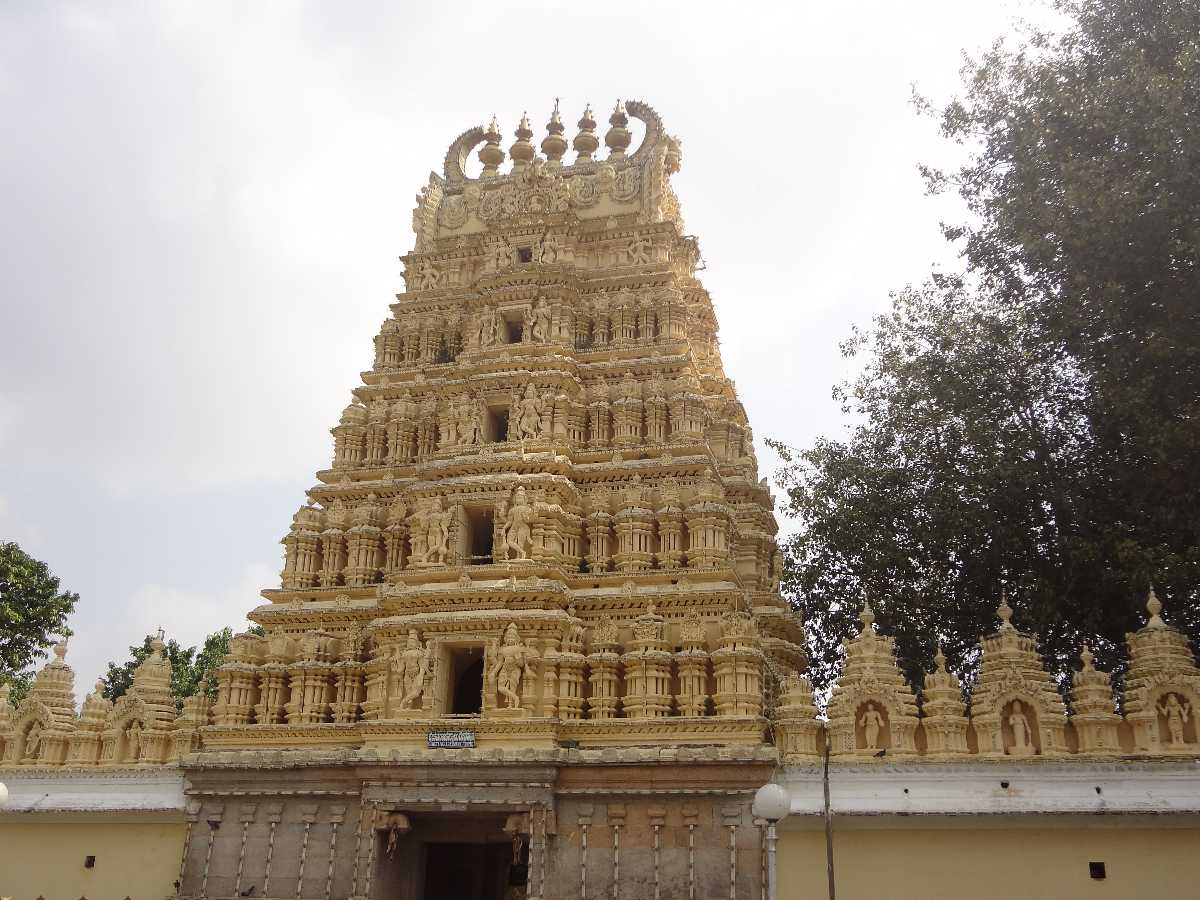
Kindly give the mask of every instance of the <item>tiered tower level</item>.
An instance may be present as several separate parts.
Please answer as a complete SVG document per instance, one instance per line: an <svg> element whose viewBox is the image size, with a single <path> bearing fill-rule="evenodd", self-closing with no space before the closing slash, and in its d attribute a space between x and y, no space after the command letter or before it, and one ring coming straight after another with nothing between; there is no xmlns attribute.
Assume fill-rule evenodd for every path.
<svg viewBox="0 0 1200 900"><path fill-rule="evenodd" d="M406 284L375 339L375 360L334 429L333 466L319 473L287 536L283 581L251 615L267 636L239 636L221 685L205 747L332 742L371 746L425 745L429 731L469 724L480 744L578 742L579 746L763 743L766 706L781 673L804 667L800 624L780 598L774 506L765 479L759 480L748 419L721 362L712 300L696 276L697 240L686 234L669 177L680 168L681 148L648 105L629 101L610 115L603 161L591 110L580 119L571 165L557 107L537 156L527 118L517 128L506 174L499 127L470 129L451 144L441 176L432 173L413 214L416 248L403 258ZM645 124L645 138L631 154L630 114ZM472 179L463 170L475 147L484 170Z"/></svg>

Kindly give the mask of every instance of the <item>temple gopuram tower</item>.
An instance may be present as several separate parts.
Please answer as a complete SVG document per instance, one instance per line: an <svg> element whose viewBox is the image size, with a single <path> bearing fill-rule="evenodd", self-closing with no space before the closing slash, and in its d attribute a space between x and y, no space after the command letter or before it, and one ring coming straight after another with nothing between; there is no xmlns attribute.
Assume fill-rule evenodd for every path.
<svg viewBox="0 0 1200 900"><path fill-rule="evenodd" d="M249 616L265 633L236 636L206 725L194 725L179 748L192 805L181 876L183 896L229 896L370 898L759 897L762 835L750 812L752 792L769 778L777 757L767 723L782 683L805 668L800 624L781 599L773 499L758 473L747 416L722 366L712 300L696 277L699 245L685 230L670 178L681 166L681 146L647 104L617 104L602 137L590 108L579 119L572 163L557 103L539 148L524 116L506 153L497 122L463 132L416 200L414 250L403 257L406 284L374 340L374 361L333 430L333 464L320 472L286 535L283 580ZM645 124L645 139L631 152L630 115ZM483 172L468 178L466 161L477 149Z"/></svg>

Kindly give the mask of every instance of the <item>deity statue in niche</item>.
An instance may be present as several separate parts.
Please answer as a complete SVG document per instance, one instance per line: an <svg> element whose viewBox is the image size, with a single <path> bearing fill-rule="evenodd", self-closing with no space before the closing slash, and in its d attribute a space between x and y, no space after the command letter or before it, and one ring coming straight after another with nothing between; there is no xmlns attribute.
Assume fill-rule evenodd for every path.
<svg viewBox="0 0 1200 900"><path fill-rule="evenodd" d="M34 721L26 734L23 758L27 760L34 760L37 758L40 748L42 736L42 726L38 721Z"/></svg>
<svg viewBox="0 0 1200 900"><path fill-rule="evenodd" d="M1007 721L1012 730L1013 744L1009 749L1010 755L1024 756L1033 755L1036 749L1032 742L1032 729L1028 718L1024 712L1020 701L1014 699Z"/></svg>
<svg viewBox="0 0 1200 900"><path fill-rule="evenodd" d="M433 655L433 646L431 641L422 648L417 631L413 628L408 634L406 647L399 655L399 674L403 692L399 706L402 709L414 708L424 692L426 679L432 667Z"/></svg>
<svg viewBox="0 0 1200 900"><path fill-rule="evenodd" d="M1189 705L1185 702L1181 702L1177 694L1171 693L1166 696L1164 703L1157 705L1158 712L1165 718L1171 746L1179 746L1184 744L1184 728L1189 719L1190 713Z"/></svg>
<svg viewBox="0 0 1200 900"><path fill-rule="evenodd" d="M497 343L499 326L498 314L495 309L490 307L480 312L479 325L479 347L484 348L492 347Z"/></svg>
<svg viewBox="0 0 1200 900"><path fill-rule="evenodd" d="M531 314L532 320L530 333L533 341L540 342L545 342L549 340L551 332L551 315L546 303L539 299Z"/></svg>
<svg viewBox="0 0 1200 900"><path fill-rule="evenodd" d="M455 410L455 415L457 422L457 431L460 444L467 446L471 446L479 442L480 433L478 403L467 394L459 402Z"/></svg>
<svg viewBox="0 0 1200 900"><path fill-rule="evenodd" d="M528 559L531 543L531 527L536 515L534 508L527 501L524 487L518 486L515 492L513 503L506 513L504 530L505 548L505 559L510 559L512 551L516 553L516 559Z"/></svg>
<svg viewBox="0 0 1200 900"><path fill-rule="evenodd" d="M453 513L449 510L443 510L442 502L440 497L435 497L432 502L427 521L426 544L426 554L425 561L432 563L444 563L448 548L449 528Z"/></svg>
<svg viewBox="0 0 1200 900"><path fill-rule="evenodd" d="M880 733L884 723L883 717L874 703L868 702L862 716L859 721L859 725L863 728L865 749L878 749Z"/></svg>
<svg viewBox="0 0 1200 900"><path fill-rule="evenodd" d="M640 235L631 241L627 248L628 264L639 265L649 264L653 259L653 242L647 237Z"/></svg>
<svg viewBox="0 0 1200 900"><path fill-rule="evenodd" d="M532 308L526 307L522 312L522 340L527 342L533 340L534 314Z"/></svg>
<svg viewBox="0 0 1200 900"><path fill-rule="evenodd" d="M128 726L126 730L126 746L128 759L133 762L137 762L139 758L141 750L141 737L143 729L142 724L140 720L134 719Z"/></svg>
<svg viewBox="0 0 1200 900"><path fill-rule="evenodd" d="M518 439L533 438L538 435L541 423L542 409L542 402L532 384L526 386L523 397L518 401L514 403L516 410L515 432Z"/></svg>
<svg viewBox="0 0 1200 900"><path fill-rule="evenodd" d="M534 649L523 644L515 624L510 622L504 633L502 641L498 645L494 640L489 648L489 658L491 662L489 680L493 680L506 708L515 709L520 707L522 680L527 677L531 679L535 676L531 665L537 654Z"/></svg>

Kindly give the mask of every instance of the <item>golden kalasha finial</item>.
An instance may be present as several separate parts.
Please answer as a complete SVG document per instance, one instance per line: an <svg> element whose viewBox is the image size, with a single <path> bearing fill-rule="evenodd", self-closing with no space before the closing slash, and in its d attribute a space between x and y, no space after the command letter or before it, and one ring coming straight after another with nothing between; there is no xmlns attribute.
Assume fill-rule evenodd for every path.
<svg viewBox="0 0 1200 900"><path fill-rule="evenodd" d="M1082 667L1083 671L1090 671L1093 669L1094 655L1086 643L1082 647L1081 655Z"/></svg>
<svg viewBox="0 0 1200 900"><path fill-rule="evenodd" d="M940 640L939 640L934 658L935 666L937 672L942 673L946 672L946 660Z"/></svg>
<svg viewBox="0 0 1200 900"><path fill-rule="evenodd" d="M997 610L997 616L1002 620L1001 629L1013 629L1010 621L1013 614L1013 609L1009 606L1006 596L1006 590L1002 587L1000 604Z"/></svg>
<svg viewBox="0 0 1200 900"><path fill-rule="evenodd" d="M863 602L863 607L858 618L862 624L862 633L867 634L873 632L871 627L875 620L875 615L867 597L864 593Z"/></svg>
<svg viewBox="0 0 1200 900"><path fill-rule="evenodd" d="M627 127L629 119L623 104L618 100L609 119L611 127L605 137L605 143L610 149L609 160L617 160L625 158L625 152L631 143L632 135Z"/></svg>
<svg viewBox="0 0 1200 900"><path fill-rule="evenodd" d="M595 130L597 125L590 104L585 107L583 115L578 123L580 130L574 139L572 146L577 154L576 163L591 161L600 144L595 134Z"/></svg>
<svg viewBox="0 0 1200 900"><path fill-rule="evenodd" d="M525 169L533 159L535 155L535 148L529 140L533 134L526 112L522 117L518 126L515 131L516 141L511 145L509 153L513 163L513 172L519 172Z"/></svg>
<svg viewBox="0 0 1200 900"><path fill-rule="evenodd" d="M559 109L559 99L555 97L555 103L551 118L547 124L548 135L541 143L541 148L549 163L554 164L560 163L568 145L563 135L564 131L564 126L561 120Z"/></svg>
<svg viewBox="0 0 1200 900"><path fill-rule="evenodd" d="M1165 627L1166 624L1160 615L1163 605L1158 599L1154 590L1153 585L1150 585L1146 607L1150 615L1147 627Z"/></svg>
<svg viewBox="0 0 1200 900"><path fill-rule="evenodd" d="M499 145L501 138L500 127L494 114L491 121L484 133L485 145L478 151L478 157L484 165L480 178L494 178L498 173L499 167L505 157L504 151Z"/></svg>

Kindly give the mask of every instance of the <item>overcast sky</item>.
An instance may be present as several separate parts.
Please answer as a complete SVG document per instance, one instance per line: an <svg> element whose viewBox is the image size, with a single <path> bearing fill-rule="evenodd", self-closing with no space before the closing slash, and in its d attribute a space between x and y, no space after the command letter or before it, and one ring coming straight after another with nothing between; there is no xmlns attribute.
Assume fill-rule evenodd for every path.
<svg viewBox="0 0 1200 900"><path fill-rule="evenodd" d="M955 92L963 49L977 51L1040 10L1031 0L629 4L414 3L0 2L0 272L0 539L17 541L80 595L69 656L81 696L111 660L160 624L186 645L227 624L241 629L260 589L278 585L282 535L332 448L329 431L372 358L372 340L400 283L398 256L412 247L412 199L456 135L496 113L508 137L526 109L540 140L556 95L571 138L585 101L604 119L617 97L648 101L684 144L683 170L674 178L689 231L699 236L721 327L723 357L753 423L765 474L774 466L760 441L771 436L799 446L844 427L829 388L850 373L837 344L889 304L888 293L956 262L937 225L962 213L952 202L925 197L916 164L954 159L954 152L910 105L911 84L938 101Z"/></svg>

